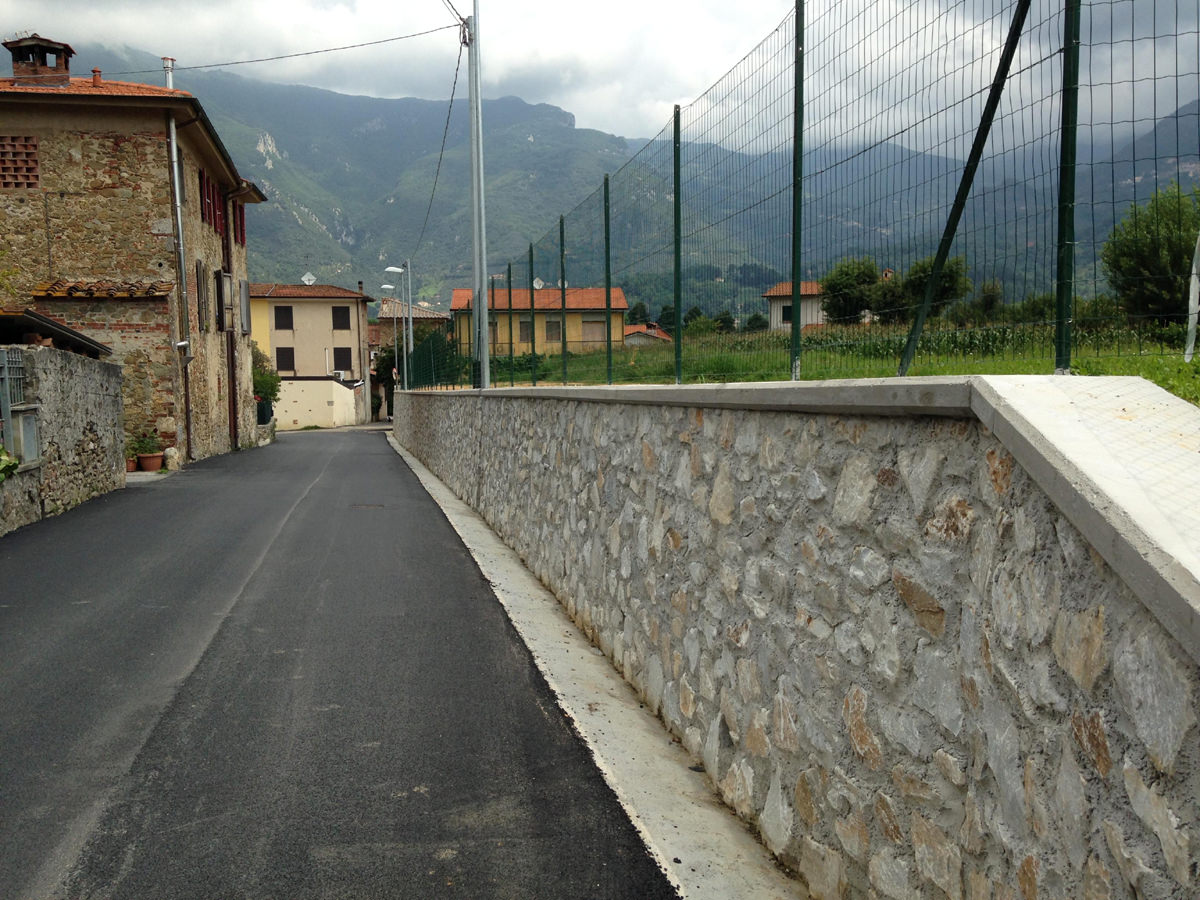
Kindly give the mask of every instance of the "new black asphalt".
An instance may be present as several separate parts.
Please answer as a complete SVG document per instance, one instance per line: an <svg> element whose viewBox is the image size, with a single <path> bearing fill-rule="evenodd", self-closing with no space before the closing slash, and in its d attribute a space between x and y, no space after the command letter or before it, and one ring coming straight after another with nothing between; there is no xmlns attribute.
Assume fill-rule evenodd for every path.
<svg viewBox="0 0 1200 900"><path fill-rule="evenodd" d="M436 506L378 431L284 434L276 445L196 463L186 470L91 501L76 510L0 538L0 898L250 898L666 898L675 896L572 730L472 560Z"/></svg>

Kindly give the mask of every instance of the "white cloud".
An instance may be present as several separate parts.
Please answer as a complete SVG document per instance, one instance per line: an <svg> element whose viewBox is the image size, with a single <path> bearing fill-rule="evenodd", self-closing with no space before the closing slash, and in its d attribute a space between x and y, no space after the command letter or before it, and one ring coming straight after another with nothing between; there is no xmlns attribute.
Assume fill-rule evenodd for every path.
<svg viewBox="0 0 1200 900"><path fill-rule="evenodd" d="M516 95L530 102L547 102L575 113L578 125L633 137L651 137L669 120L672 104L689 102L700 95L778 24L795 4L789 0L657 0L610 0L602 4L562 2L558 0L480 0L480 29L485 97ZM441 0L412 0L401 7L390 0L257 0L179 0L170 3L121 0L4 0L0 23L4 38L30 31L70 43L125 44L154 54L174 56L180 67L242 59L259 58L361 43L453 25L454 19ZM448 98L459 48L458 33L452 29L424 37L333 54L236 67L237 74L381 97L415 96L439 100ZM472 0L450 0L464 16L472 13ZM459 80L459 96L466 96L466 57Z"/></svg>

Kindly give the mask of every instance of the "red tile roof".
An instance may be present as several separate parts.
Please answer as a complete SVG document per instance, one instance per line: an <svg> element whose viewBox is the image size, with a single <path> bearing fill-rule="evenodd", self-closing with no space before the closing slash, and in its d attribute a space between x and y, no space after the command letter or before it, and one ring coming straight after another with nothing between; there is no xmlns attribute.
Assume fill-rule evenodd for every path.
<svg viewBox="0 0 1200 900"><path fill-rule="evenodd" d="M793 296L792 282L780 282L768 289L762 296L767 299L774 298L789 298ZM801 296L820 296L822 292L820 281L801 281Z"/></svg>
<svg viewBox="0 0 1200 900"><path fill-rule="evenodd" d="M672 335L663 329L655 323L640 324L626 325L624 328L624 334L627 338L632 335L637 334L643 334L658 339L666 341L672 340Z"/></svg>
<svg viewBox="0 0 1200 900"><path fill-rule="evenodd" d="M123 97L150 97L192 99L190 92L163 87L132 82L110 81L101 80L99 85L94 84L92 78L71 78L69 84L61 85L33 85L26 83L20 83L13 77L0 78L0 93L64 96Z"/></svg>
<svg viewBox="0 0 1200 900"><path fill-rule="evenodd" d="M402 301L397 301L390 298L381 299L380 309L378 317L380 321L393 319L393 307L397 318L408 316L408 304ZM412 319L449 321L451 315L447 313L421 306L419 302L412 305Z"/></svg>
<svg viewBox="0 0 1200 900"><path fill-rule="evenodd" d="M566 294L566 306L568 310L605 310L605 288L568 288ZM562 295L559 288L546 288L534 291L535 310L553 311L562 309ZM473 294L472 289L455 289L452 294L451 311L459 311L471 309ZM530 295L528 288L514 288L512 292L513 310L530 308ZM489 308L496 310L508 310L508 289L498 287L489 301ZM614 286L611 291L611 308L615 311L622 311L629 308L623 289Z"/></svg>
<svg viewBox="0 0 1200 900"><path fill-rule="evenodd" d="M320 285L265 283L250 283L250 296L256 298L289 299L370 299L367 295L360 292L329 285Z"/></svg>
<svg viewBox="0 0 1200 900"><path fill-rule="evenodd" d="M32 292L33 296L65 299L84 298L104 298L119 299L142 298L155 298L168 296L174 288L174 283L167 281L145 282L73 281L58 280L53 282L43 282L36 285Z"/></svg>

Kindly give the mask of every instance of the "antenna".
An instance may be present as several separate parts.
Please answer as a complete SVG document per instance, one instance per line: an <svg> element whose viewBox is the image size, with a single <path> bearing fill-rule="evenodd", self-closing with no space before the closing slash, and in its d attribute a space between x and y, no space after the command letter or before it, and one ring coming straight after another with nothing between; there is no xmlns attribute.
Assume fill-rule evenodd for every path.
<svg viewBox="0 0 1200 900"><path fill-rule="evenodd" d="M309 271L304 274L301 278L301 280L305 285L310 286L317 280L315 275Z"/></svg>

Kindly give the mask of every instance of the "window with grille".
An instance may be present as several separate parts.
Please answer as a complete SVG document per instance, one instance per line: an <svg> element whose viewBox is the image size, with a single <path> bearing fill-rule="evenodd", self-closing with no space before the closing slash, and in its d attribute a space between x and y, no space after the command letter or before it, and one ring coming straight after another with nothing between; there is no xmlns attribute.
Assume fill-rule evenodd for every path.
<svg viewBox="0 0 1200 900"><path fill-rule="evenodd" d="M0 188L37 188L39 184L38 151L38 140L36 136L0 136Z"/></svg>

